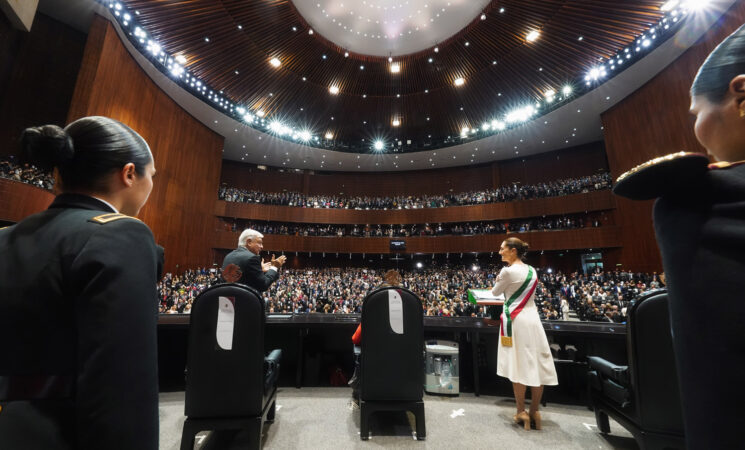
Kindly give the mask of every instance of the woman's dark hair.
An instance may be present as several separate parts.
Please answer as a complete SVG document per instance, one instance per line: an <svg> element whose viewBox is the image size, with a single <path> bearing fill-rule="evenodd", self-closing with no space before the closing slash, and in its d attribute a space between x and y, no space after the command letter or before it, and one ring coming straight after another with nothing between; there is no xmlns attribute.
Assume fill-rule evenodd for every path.
<svg viewBox="0 0 745 450"><path fill-rule="evenodd" d="M523 260L526 255L529 248L529 244L515 237L511 237L504 240L505 246L511 249L515 249L517 252L517 257Z"/></svg>
<svg viewBox="0 0 745 450"><path fill-rule="evenodd" d="M703 95L709 102L720 103L728 91L731 80L741 74L745 74L745 24L718 45L701 66L691 86L691 96Z"/></svg>
<svg viewBox="0 0 745 450"><path fill-rule="evenodd" d="M129 163L134 163L136 173L143 176L145 166L152 162L152 155L146 141L132 129L118 121L103 116L91 116L76 120L63 129L55 125L47 125L24 129L21 141L22 153L28 161L44 169L58 168L63 190L105 190L105 177Z"/></svg>

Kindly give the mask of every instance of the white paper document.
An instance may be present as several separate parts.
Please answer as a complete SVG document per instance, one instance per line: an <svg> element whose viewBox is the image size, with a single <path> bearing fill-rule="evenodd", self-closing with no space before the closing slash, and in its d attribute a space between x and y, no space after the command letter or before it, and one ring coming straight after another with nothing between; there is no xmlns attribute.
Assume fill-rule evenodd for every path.
<svg viewBox="0 0 745 450"><path fill-rule="evenodd" d="M234 300L232 298L220 296L219 301L216 331L216 339L219 347L225 350L232 350L232 349L235 315Z"/></svg>
<svg viewBox="0 0 745 450"><path fill-rule="evenodd" d="M396 334L403 334L403 314L402 299L399 293L393 289L388 290L389 302L389 320L391 328Z"/></svg>

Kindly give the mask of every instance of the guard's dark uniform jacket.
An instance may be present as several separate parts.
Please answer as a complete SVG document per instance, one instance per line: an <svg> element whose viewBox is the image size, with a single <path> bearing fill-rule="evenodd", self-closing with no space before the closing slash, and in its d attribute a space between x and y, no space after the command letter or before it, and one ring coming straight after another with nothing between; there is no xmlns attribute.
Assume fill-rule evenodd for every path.
<svg viewBox="0 0 745 450"><path fill-rule="evenodd" d="M47 210L29 217L16 225L0 230L0 408L0 448L5 450L42 448L129 449L156 449L158 444L158 395L156 331L157 323L157 285L159 254L150 229L139 220L113 212L106 204L88 196L63 194L58 196Z"/></svg>
<svg viewBox="0 0 745 450"><path fill-rule="evenodd" d="M275 280L279 278L279 274L277 270L270 270L264 273L261 266L261 257L243 247L239 247L227 255L224 260L222 268L225 277L230 271L225 270L232 264L239 268L240 272L235 274L241 278L237 279L227 279L225 281L236 282L250 286L260 292L266 291Z"/></svg>
<svg viewBox="0 0 745 450"><path fill-rule="evenodd" d="M681 390L687 447L693 449L742 448L742 430L745 425L745 265L745 163L720 163L709 165L705 156L681 153L654 160L621 176L613 192L633 199L658 198L654 207L654 223L657 239L662 255L670 302L671 324Z"/></svg>

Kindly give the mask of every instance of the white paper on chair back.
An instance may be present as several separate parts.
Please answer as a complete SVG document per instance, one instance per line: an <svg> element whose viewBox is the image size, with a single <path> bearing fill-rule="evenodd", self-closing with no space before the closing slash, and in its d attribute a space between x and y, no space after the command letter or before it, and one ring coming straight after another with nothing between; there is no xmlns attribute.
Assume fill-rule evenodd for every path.
<svg viewBox="0 0 745 450"><path fill-rule="evenodd" d="M216 339L219 347L225 350L232 350L233 336L235 316L234 301L233 297L224 297L220 296L219 300L216 331Z"/></svg>
<svg viewBox="0 0 745 450"><path fill-rule="evenodd" d="M393 289L388 290L389 310L389 320L391 328L396 334L403 334L403 314L402 299L399 293Z"/></svg>

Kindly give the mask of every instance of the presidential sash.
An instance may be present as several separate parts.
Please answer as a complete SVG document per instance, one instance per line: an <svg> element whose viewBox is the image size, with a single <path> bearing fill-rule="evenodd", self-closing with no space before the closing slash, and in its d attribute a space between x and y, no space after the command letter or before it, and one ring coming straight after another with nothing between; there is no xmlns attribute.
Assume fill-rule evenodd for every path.
<svg viewBox="0 0 745 450"><path fill-rule="evenodd" d="M512 323L524 307L527 302L532 296L536 288L538 281L534 269L528 265L528 273L525 280L517 291L505 301L503 312L500 317L500 341L503 346L508 347L512 347Z"/></svg>

